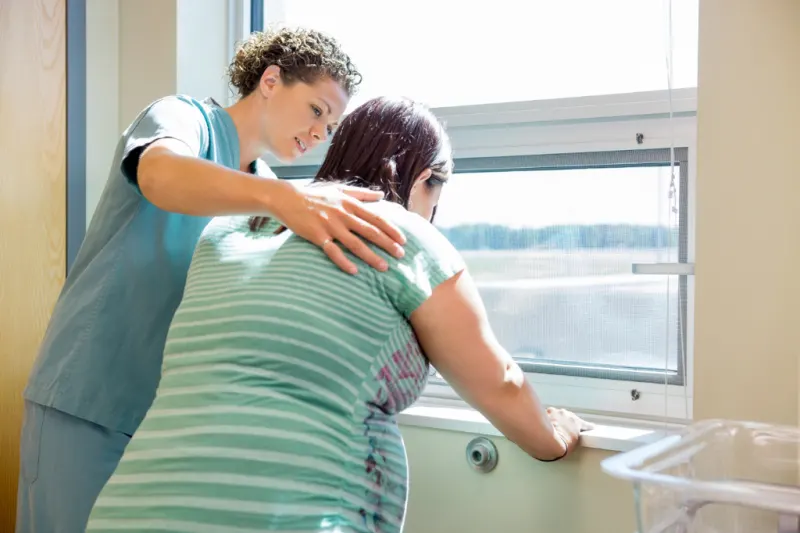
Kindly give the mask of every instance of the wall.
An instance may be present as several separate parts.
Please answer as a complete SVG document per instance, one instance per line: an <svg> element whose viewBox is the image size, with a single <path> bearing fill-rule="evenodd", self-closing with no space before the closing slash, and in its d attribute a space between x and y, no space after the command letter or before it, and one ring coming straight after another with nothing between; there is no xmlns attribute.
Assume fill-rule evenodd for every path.
<svg viewBox="0 0 800 533"><path fill-rule="evenodd" d="M0 285L0 439L0 532L13 531L19 460L19 435L23 411L22 392L52 309L64 280L66 263L66 0L3 0L0 9L0 154Z"/></svg>
<svg viewBox="0 0 800 533"><path fill-rule="evenodd" d="M146 105L163 96L179 93L189 94L198 98L210 96L224 104L227 94L227 86L225 82L225 68L228 64L227 49L228 29L227 25L228 3L223 0L119 0L119 100L120 104L119 123L123 130Z"/></svg>
<svg viewBox="0 0 800 533"><path fill-rule="evenodd" d="M119 107L118 122L121 129L126 128L146 105L160 97L175 93L177 85L177 8L175 0L119 0Z"/></svg>
<svg viewBox="0 0 800 533"><path fill-rule="evenodd" d="M703 0L700 5L700 50L698 106L698 156L696 262L697 288L695 358L695 414L699 418L721 417L798 424L798 359L800 355L800 275L800 138L797 128L800 120L800 3L796 0L772 0L763 3L750 0Z"/></svg>
<svg viewBox="0 0 800 533"><path fill-rule="evenodd" d="M86 32L87 64L87 143L86 209L88 225L107 179L110 166L121 129L118 120L120 96L119 56L120 52L119 40L119 2L115 0L87 0Z"/></svg>
<svg viewBox="0 0 800 533"><path fill-rule="evenodd" d="M219 0L178 0L177 7L178 12L177 66L176 92L192 95L198 97L210 96L222 105L227 105L229 94L226 69L230 60L229 53L234 37L229 35L229 31L224 23L228 17L228 2Z"/></svg>
<svg viewBox="0 0 800 533"><path fill-rule="evenodd" d="M87 152L87 226L105 185L116 145L122 132L149 103L163 96L179 93L202 97L211 96L224 105L229 94L226 78L226 69L229 59L229 35L232 31L223 23L228 17L228 2L223 0L87 0L87 103Z"/></svg>
<svg viewBox="0 0 800 533"><path fill-rule="evenodd" d="M403 430L410 466L411 491L405 533L473 533L491 531L506 533L576 533L587 532L628 533L635 530L632 491L627 483L607 476L599 469L599 463L610 454L598 450L584 449L565 461L550 464L533 461L514 445L503 439L494 439L500 453L497 469L489 475L472 471L466 464L465 449L472 435L406 426Z"/></svg>

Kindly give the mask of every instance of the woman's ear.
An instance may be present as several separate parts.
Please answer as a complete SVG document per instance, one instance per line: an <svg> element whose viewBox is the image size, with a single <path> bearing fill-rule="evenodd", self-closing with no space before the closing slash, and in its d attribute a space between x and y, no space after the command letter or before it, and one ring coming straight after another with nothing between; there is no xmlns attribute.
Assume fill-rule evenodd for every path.
<svg viewBox="0 0 800 533"><path fill-rule="evenodd" d="M412 186L412 191L419 186L428 180L432 175L432 170L429 168L424 170L416 177Z"/></svg>
<svg viewBox="0 0 800 533"><path fill-rule="evenodd" d="M425 169L416 177L413 183L409 193L409 199L408 197L407 207L409 210L413 210L415 197L418 196L419 187L422 187L425 182L431 177L432 173L432 169Z"/></svg>

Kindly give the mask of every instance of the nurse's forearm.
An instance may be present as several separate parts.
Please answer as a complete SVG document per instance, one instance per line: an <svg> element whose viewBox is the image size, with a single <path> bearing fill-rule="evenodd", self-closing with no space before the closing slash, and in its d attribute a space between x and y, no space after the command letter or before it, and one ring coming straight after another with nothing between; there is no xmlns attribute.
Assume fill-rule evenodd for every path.
<svg viewBox="0 0 800 533"><path fill-rule="evenodd" d="M153 204L166 211L197 216L252 215L274 216L274 206L279 205L290 195L298 193L291 184L278 180L259 177L246 173L229 169L196 157L180 155L166 148L153 146L141 156L137 173L137 181L142 194Z"/></svg>

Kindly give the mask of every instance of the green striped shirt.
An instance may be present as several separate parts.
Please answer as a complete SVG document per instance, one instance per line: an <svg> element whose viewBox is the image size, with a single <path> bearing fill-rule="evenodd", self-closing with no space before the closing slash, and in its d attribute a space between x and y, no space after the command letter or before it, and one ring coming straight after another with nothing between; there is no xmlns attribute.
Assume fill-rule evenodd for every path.
<svg viewBox="0 0 800 533"><path fill-rule="evenodd" d="M399 226L408 237L405 256L399 261L379 251L391 266L387 273L379 273L350 255L360 268L357 277L342 273L317 247L287 232L273 237L274 225L253 234L242 216L215 218L203 232L192 260L184 295L170 328L164 354L162 377L155 401L93 509L87 532L132 531L197 533L275 531L345 533L349 532L401 532L407 498L408 474L404 445L394 417L418 398L427 380L428 366L407 319L437 285L464 268L460 256L430 223L397 205L381 202L372 208Z"/></svg>

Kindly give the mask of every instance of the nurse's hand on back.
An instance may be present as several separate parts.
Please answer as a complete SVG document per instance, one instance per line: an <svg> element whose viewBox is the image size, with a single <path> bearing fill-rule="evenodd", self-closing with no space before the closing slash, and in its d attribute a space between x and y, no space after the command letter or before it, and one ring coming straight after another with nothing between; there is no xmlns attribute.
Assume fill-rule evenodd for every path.
<svg viewBox="0 0 800 533"><path fill-rule="evenodd" d="M146 148L140 158L137 173L139 187L143 195L154 205L166 211L204 217L231 214L246 214L274 216L295 233L322 247L328 256L341 268L351 273L356 273L356 267L332 240L336 240L370 265L381 270L386 270L386 263L356 236L361 235L397 257L402 257L404 237L396 227L363 207L360 201L375 201L383 198L383 192L351 187L299 188L286 181L262 178L249 173L229 169L199 158L183 142L172 139L161 139Z"/></svg>
<svg viewBox="0 0 800 533"><path fill-rule="evenodd" d="M167 138L158 140L146 148L139 159L137 177L140 190L149 201L166 211L201 216L244 214L274 216L296 234L322 247L328 256L342 269L355 274L356 268L336 244L335 240L373 267L386 270L386 263L357 236L363 236L397 257L402 257L404 237L396 227L363 207L360 201L375 201L383 198L383 192L353 187L298 188L280 180L264 180L249 173L225 168L199 158L190 145L175 139ZM239 134L241 164L244 171L256 159L267 152L284 161L292 161L325 140L336 126L349 101L348 89L332 78L321 78L312 85L293 83L277 65L269 65L260 77L237 79L235 61L231 77L244 98L228 109ZM254 52L245 46L239 53L243 60Z"/></svg>

